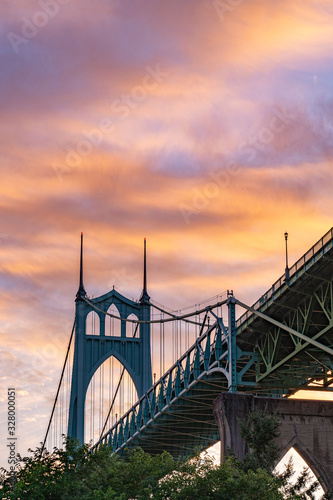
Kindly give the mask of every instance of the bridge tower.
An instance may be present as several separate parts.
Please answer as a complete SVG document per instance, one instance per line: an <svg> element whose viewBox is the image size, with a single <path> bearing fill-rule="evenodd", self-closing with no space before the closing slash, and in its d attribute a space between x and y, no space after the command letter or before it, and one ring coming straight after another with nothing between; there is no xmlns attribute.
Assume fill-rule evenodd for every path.
<svg viewBox="0 0 333 500"><path fill-rule="evenodd" d="M75 334L74 357L73 364L68 428L68 435L84 443L84 416L86 393L90 382L95 372L104 361L113 355L125 367L132 379L137 391L139 398L152 386L152 376L150 338L150 298L147 291L146 249L146 240L144 240L144 260L143 289L139 301L135 302L127 298L113 289L109 292L99 297L88 299L83 282L83 234L81 234L80 271L80 282L78 291L76 295ZM120 319L121 327L119 336L107 335L106 328L106 319L108 310L113 303L118 308ZM99 329L97 334L91 335L87 331L87 316L94 311L99 316ZM126 320L132 313L136 316L140 323L136 324L136 336L126 336Z"/></svg>

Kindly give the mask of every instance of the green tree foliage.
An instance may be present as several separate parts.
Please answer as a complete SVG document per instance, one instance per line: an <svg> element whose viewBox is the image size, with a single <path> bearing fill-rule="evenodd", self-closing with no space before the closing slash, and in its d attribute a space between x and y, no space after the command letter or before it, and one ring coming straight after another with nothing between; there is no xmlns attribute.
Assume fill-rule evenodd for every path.
<svg viewBox="0 0 333 500"><path fill-rule="evenodd" d="M90 499L103 500L117 499L118 500L137 499L141 500L150 499L161 478L174 470L175 463L170 454L165 452L155 457L149 455L139 448L135 450L129 450L125 459L110 454L110 447L102 446L96 453L90 453L88 445L79 446L74 440L67 439L65 450L55 448L52 454L45 450L40 458L40 447L33 452L33 456L24 458L19 457L18 471L16 475L16 482L14 488L11 479L6 471L2 471L3 498L10 499L33 500L64 500L75 499L86 500Z"/></svg>
<svg viewBox="0 0 333 500"><path fill-rule="evenodd" d="M308 468L304 468L302 472L298 477L296 481L292 481L294 473L292 460L286 465L286 469L283 473L276 477L280 478L282 484L281 485L280 490L284 498L288 499L299 500L313 500L316 498L315 494L320 486L318 481L311 482L311 473ZM320 500L332 500L332 494L328 493L322 496Z"/></svg>
<svg viewBox="0 0 333 500"><path fill-rule="evenodd" d="M262 470L245 472L240 469L237 462L231 457L221 467L213 465L212 460L207 454L203 456L198 453L188 462L176 461L167 453L152 457L141 449L130 450L124 459L110 453L110 449L103 447L97 453L91 454L86 445L80 447L68 439L66 451L57 449L51 454L45 452L40 460L40 449L37 449L32 457L22 459L20 468L17 474L17 482L12 490L8 475L4 474L3 483L2 498L28 500L65 500L69 499L124 500L134 499L141 500L153 499L158 500L201 500L205 499L228 500L279 500L283 498L278 491L279 481L266 471Z"/></svg>
<svg viewBox="0 0 333 500"><path fill-rule="evenodd" d="M188 461L175 460L166 452L153 457L146 453L141 449L129 450L125 456L111 455L110 448L103 445L96 453L90 453L88 445L79 446L72 439L67 439L65 450L55 448L52 453L38 449L29 457L19 458L16 482L12 483L9 473L2 468L1 486L1 498L11 500L89 500L194 500L312 500L319 483L309 484L309 471L305 470L294 483L290 482L293 472L292 461L281 475L273 475L271 468L277 457L277 451L273 445L279 431L279 419L256 412L250 415L246 426L242 425L242 434L249 444L251 451L243 463L239 463L233 456L228 457L222 465L216 466L209 455L197 453ZM333 498L327 494L326 499Z"/></svg>
<svg viewBox="0 0 333 500"><path fill-rule="evenodd" d="M276 462L279 457L280 452L279 448L274 441L280 434L280 417L268 413L264 411L253 411L249 413L248 420L240 423L241 429L241 436L246 441L249 446L251 451L246 456L242 464L242 468L245 470L255 470L260 468L269 471L271 471Z"/></svg>
<svg viewBox="0 0 333 500"><path fill-rule="evenodd" d="M161 481L154 500L201 500L205 499L220 500L282 500L283 496L279 491L280 481L265 470L251 471L246 472L240 469L239 465L233 457L229 457L221 466L214 466L210 457L206 455L196 455L194 458L187 462L180 464L178 470Z"/></svg>

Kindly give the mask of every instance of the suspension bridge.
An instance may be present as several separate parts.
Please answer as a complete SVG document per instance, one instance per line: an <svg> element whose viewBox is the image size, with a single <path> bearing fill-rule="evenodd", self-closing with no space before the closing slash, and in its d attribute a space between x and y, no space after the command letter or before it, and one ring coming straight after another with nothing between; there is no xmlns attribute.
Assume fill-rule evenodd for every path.
<svg viewBox="0 0 333 500"><path fill-rule="evenodd" d="M99 297L89 298L83 285L83 251L81 234L80 284L76 297L75 319L59 384L44 442L49 449L61 445L62 434L67 434L84 442L91 442L94 450L102 443L108 444L113 452L121 453L125 448L139 446L153 454L166 450L176 457L185 457L191 454L196 446L207 448L220 440L219 430L213 414L213 402L222 393L246 393L258 396L288 396L303 388L310 390L332 391L333 377L333 227L291 267L287 265L285 273L252 306L242 303L231 290L187 310L172 311L154 302L148 294L146 264L146 241L144 245L144 273L142 294L138 301L130 300L114 289Z"/></svg>

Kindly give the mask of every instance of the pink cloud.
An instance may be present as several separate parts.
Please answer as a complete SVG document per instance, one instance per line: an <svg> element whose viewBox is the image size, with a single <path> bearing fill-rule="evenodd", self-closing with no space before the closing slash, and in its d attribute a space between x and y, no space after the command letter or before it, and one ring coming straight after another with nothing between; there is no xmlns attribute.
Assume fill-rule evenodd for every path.
<svg viewBox="0 0 333 500"><path fill-rule="evenodd" d="M114 283L124 294L138 299L142 284L142 237L148 238L149 292L155 300L177 309L232 288L246 302L254 302L284 270L283 232L290 231L290 260L297 260L332 224L332 76L331 43L332 9L329 1L295 3L282 0L244 2L226 13L223 20L210 0L97 2L68 2L33 36L20 44L17 55L7 35L11 31L22 35L22 17L35 21L40 2L22 0L0 4L2 76L0 87L1 122L0 129L2 146L0 200L0 318L3 372L28 392L20 409L26 421L24 444L35 446L41 440L61 367L64 351L73 320L75 295L78 284L79 234L85 232L85 283L88 293L96 296L109 290ZM292 118L275 120L282 109ZM38 416L38 424L33 429L31 421Z"/></svg>

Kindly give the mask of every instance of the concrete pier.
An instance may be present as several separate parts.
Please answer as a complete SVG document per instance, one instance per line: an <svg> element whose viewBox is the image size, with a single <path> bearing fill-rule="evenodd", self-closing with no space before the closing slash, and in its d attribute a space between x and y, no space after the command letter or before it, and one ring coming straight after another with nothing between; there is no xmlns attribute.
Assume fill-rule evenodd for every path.
<svg viewBox="0 0 333 500"><path fill-rule="evenodd" d="M214 402L214 415L219 428L221 440L221 456L225 455L228 448L232 451L239 460L243 459L248 450L248 446L240 436L240 426L238 420L245 421L249 412L255 410L265 410L270 413L277 413L281 418L280 436L275 440L281 451L278 462L290 448L294 447L317 476L325 492L329 489L333 491L333 401L324 401L259 397L247 394L222 393Z"/></svg>

